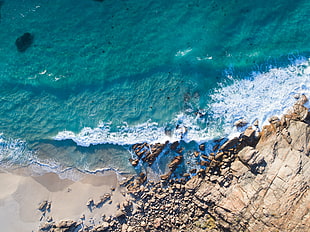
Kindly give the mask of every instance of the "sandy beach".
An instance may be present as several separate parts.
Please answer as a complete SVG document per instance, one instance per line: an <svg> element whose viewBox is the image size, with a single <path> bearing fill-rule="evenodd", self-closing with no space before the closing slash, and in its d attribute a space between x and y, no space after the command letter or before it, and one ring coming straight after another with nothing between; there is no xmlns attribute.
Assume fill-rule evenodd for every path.
<svg viewBox="0 0 310 232"><path fill-rule="evenodd" d="M63 220L88 220L89 224L93 223L97 224L103 215L109 216L114 214L117 208L116 205L123 201L124 197L121 192L123 190L119 187L117 174L111 171L99 176L99 174L85 175L78 181L74 181L67 179L60 179L56 173L48 173L41 176L28 176L3 172L0 173L0 215L1 231L11 232L20 231L37 231L40 225L47 221L52 219L56 221ZM106 194L110 194L111 198L106 202L98 207L94 206L91 210L87 206L88 199L92 198L95 204L100 201L100 197ZM39 210L40 204L45 201L51 202L51 206L49 210L43 211Z"/></svg>

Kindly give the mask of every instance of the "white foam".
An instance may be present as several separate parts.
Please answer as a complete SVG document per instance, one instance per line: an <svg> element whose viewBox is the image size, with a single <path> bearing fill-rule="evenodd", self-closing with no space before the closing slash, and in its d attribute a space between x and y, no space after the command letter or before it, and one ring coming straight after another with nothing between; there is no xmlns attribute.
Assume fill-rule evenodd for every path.
<svg viewBox="0 0 310 232"><path fill-rule="evenodd" d="M305 94L306 96L310 96L310 70L309 61L302 61L296 61L296 63L285 68L274 68L265 73L253 73L251 78L244 80L235 80L234 84L217 89L211 97L212 99L210 106L214 118L222 118L224 125L225 133L228 134L234 133L233 123L237 120L242 118L251 123L258 118L261 126L267 123L270 116L280 116L288 110L294 103L296 101L293 96L296 94Z"/></svg>
<svg viewBox="0 0 310 232"><path fill-rule="evenodd" d="M4 166L9 166L17 164L27 165L32 159L32 152L27 149L26 144L25 142L19 139L15 139L7 138L1 133L0 134L0 164Z"/></svg>
<svg viewBox="0 0 310 232"><path fill-rule="evenodd" d="M197 57L195 58L199 61L209 60L212 60L214 58L211 56L208 56L204 57Z"/></svg>
<svg viewBox="0 0 310 232"><path fill-rule="evenodd" d="M147 142L148 143L154 143L158 142L163 143L167 141L173 142L181 139L182 138L185 140L193 140L192 137L197 139L204 134L198 127L198 125L195 125L195 118L190 117L183 114L179 114L172 122L173 125L179 125L178 129L174 129L171 134L165 133L165 126L160 126L155 122L149 121L145 123L134 126L128 126L126 122L116 130L113 131L110 127L110 124L106 124L100 123L98 127L94 128L86 127L82 129L82 131L76 134L71 131L63 131L58 133L53 139L58 140L64 140L71 139L78 145L87 147L91 145L104 144L133 145L132 144Z"/></svg>
<svg viewBox="0 0 310 232"><path fill-rule="evenodd" d="M179 50L175 55L175 56L180 57L182 57L186 55L192 51L192 48L190 48L183 50Z"/></svg>
<svg viewBox="0 0 310 232"><path fill-rule="evenodd" d="M293 96L296 94L305 94L310 97L310 67L308 61L298 62L285 68L274 68L265 73L254 73L248 79L236 80L233 75L228 76L234 83L228 86L220 85L211 96L211 101L206 107L211 118L208 122L201 121L200 117L189 113L182 113L178 115L168 123L172 128L171 133L167 134L164 126L160 126L155 122L149 121L145 123L134 126L129 126L125 123L116 130L111 130L111 124L107 123L100 123L97 128L84 127L81 132L77 133L70 131L63 131L58 133L54 138L56 140L64 140L71 139L78 145L87 147L91 145L102 144L108 144L129 145L146 142L151 143L170 141L171 142L182 139L186 142L195 141L199 143L212 140L212 139L231 135L235 136L239 133L234 126L234 122L242 118L251 123L258 119L261 126L266 123L268 118L274 115L279 116L294 104L295 100Z"/></svg>

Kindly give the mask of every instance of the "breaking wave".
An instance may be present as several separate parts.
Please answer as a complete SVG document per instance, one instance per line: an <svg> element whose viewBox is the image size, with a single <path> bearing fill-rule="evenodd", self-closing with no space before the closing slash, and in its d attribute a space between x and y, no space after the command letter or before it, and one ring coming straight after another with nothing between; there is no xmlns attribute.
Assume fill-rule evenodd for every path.
<svg viewBox="0 0 310 232"><path fill-rule="evenodd" d="M264 73L254 72L248 78L240 80L233 77L228 77L234 81L229 85L221 84L215 89L211 95L211 101L204 107L204 111L198 114L181 113L172 120L163 126L150 120L145 123L133 126L129 126L127 122L113 130L111 124L102 122L95 128L85 127L78 134L71 131L62 131L52 138L58 140L73 140L77 145L87 147L91 145L104 144L128 145L145 142L152 143L169 141L184 140L185 142L194 141L199 143L223 136L228 136L238 132L234 125L237 120L243 119L250 123L258 119L261 126L266 124L268 118L274 115L279 116L292 106L295 100L294 96L298 94L305 94L310 96L310 71L309 60L302 59L297 61L293 64L283 68L273 68ZM205 117L206 113L209 117Z"/></svg>

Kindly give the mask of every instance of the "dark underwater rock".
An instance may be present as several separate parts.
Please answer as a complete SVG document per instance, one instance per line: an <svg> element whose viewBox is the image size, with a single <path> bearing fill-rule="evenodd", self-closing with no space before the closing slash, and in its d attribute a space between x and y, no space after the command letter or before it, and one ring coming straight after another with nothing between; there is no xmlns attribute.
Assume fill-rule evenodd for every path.
<svg viewBox="0 0 310 232"><path fill-rule="evenodd" d="M21 36L16 39L15 44L19 52L24 52L32 45L34 38L34 37L31 33L27 32L25 33Z"/></svg>
<svg viewBox="0 0 310 232"><path fill-rule="evenodd" d="M0 1L0 23L1 21L1 9L4 2L2 1Z"/></svg>

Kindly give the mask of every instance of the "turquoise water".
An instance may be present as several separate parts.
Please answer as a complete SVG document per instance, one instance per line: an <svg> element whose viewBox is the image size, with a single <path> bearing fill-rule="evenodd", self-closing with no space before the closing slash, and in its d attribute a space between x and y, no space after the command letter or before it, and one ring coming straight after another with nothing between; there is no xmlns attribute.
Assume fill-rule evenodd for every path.
<svg viewBox="0 0 310 232"><path fill-rule="evenodd" d="M51 167L74 167L84 170L109 167L130 171L128 146L137 142L145 141L152 142L179 139L177 131L168 139L164 132L168 128L174 129L177 124L186 125L189 129L186 141L204 142L234 133L233 122L245 116L249 121L259 118L262 124L271 113L280 114L293 102L292 95L296 93L307 93L309 80L308 63L310 26L308 22L310 6L309 1L224 1L192 1L186 0L170 1L156 0L135 1L107 0L100 2L89 0L5 0L1 6L0 85L0 165L5 166L14 164L24 165L34 162L44 163ZM15 40L26 32L34 34L34 43L23 53L17 52ZM206 114L201 120L196 118L197 109Z"/></svg>

